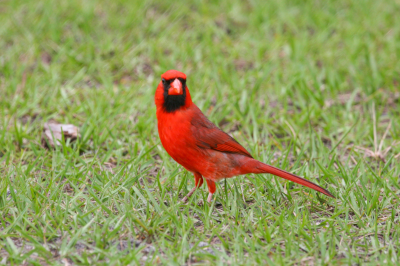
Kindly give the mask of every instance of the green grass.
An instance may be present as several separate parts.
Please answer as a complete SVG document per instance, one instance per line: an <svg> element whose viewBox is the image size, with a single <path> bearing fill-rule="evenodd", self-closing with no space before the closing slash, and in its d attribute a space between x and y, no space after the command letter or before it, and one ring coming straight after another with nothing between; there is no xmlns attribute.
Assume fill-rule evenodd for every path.
<svg viewBox="0 0 400 266"><path fill-rule="evenodd" d="M6 0L0 4L0 264L11 265L222 265L395 265L400 263L400 155L400 54L400 1L341 0L337 1L149 1L94 1ZM205 187L198 190L186 206L179 201L194 185L194 178L167 155L158 138L153 97L160 75L168 69L177 69L186 73L193 100L211 120L230 133L258 159L303 176L330 190L338 199L328 198L306 188L269 175L242 176L219 183L213 204L202 204L209 193ZM80 129L80 139L53 150L44 149L40 142L43 126L48 120L76 124ZM391 147L385 156L366 157L370 153L360 148L382 151Z"/></svg>

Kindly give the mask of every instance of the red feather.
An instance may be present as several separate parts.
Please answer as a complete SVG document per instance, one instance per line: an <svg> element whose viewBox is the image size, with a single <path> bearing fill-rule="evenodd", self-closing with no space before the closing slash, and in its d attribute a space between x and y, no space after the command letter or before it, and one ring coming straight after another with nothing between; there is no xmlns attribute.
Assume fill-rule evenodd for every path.
<svg viewBox="0 0 400 266"><path fill-rule="evenodd" d="M220 129L205 117L203 113L199 109L198 111L191 121L192 129L193 136L195 137L197 146L201 148L217 150L223 152L241 154L251 158L253 158L250 153L233 138L229 135Z"/></svg>
<svg viewBox="0 0 400 266"><path fill-rule="evenodd" d="M181 78L185 80L186 80L186 75L183 73L176 70L170 70L166 72L161 76L161 77L166 80L169 80L177 78Z"/></svg>

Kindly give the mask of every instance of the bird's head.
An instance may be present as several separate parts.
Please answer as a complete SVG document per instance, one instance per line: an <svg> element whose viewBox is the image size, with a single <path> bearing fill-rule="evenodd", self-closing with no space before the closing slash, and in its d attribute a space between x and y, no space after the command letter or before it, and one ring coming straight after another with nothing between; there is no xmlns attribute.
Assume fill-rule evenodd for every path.
<svg viewBox="0 0 400 266"><path fill-rule="evenodd" d="M176 70L168 70L168 71L161 75L161 81L163 85L164 89L168 96L173 95L173 96L182 95L184 94L184 90L186 86L186 75L183 73Z"/></svg>
<svg viewBox="0 0 400 266"><path fill-rule="evenodd" d="M158 86L156 93L156 105L162 105L163 109L167 112L173 112L191 103L189 92L186 85L186 75L183 73L176 70L169 70L161 75L161 81Z"/></svg>

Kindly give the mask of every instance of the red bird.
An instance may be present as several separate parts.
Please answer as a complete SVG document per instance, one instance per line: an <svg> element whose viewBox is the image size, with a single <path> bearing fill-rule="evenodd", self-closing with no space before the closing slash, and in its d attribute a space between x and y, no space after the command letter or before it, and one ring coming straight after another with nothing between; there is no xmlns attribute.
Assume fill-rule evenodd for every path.
<svg viewBox="0 0 400 266"><path fill-rule="evenodd" d="M329 191L303 178L269 165L263 163L254 159L251 154L234 139L211 122L206 117L202 112L192 101L186 82L186 74L175 70L170 70L161 75L161 81L158 86L155 95L155 104L157 108L158 130L160 139L163 146L171 157L189 171L193 173L195 178L195 186L183 199L184 202L193 194L197 187L201 187L204 177L207 183L209 192L208 202L211 202L212 196L216 190L215 182L225 178L252 173L269 173L289 180L313 189L333 198L334 197Z"/></svg>

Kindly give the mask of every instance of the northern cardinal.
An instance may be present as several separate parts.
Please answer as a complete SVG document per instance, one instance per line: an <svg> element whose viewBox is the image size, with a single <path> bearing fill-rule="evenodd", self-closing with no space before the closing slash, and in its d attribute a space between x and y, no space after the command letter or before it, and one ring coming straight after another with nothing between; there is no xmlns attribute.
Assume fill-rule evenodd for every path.
<svg viewBox="0 0 400 266"><path fill-rule="evenodd" d="M207 183L209 192L207 201L211 203L212 197L216 190L215 182L225 178L251 173L269 173L289 180L313 189L333 198L334 197L329 191L303 178L269 165L263 163L254 159L250 153L233 138L213 124L192 101L186 82L186 75L176 70L170 70L161 75L161 81L158 85L155 95L156 114L158 121L158 130L160 139L163 146L171 157L189 171L194 174L195 182L195 186L183 199L184 202L193 194L197 187L201 187L204 177Z"/></svg>

